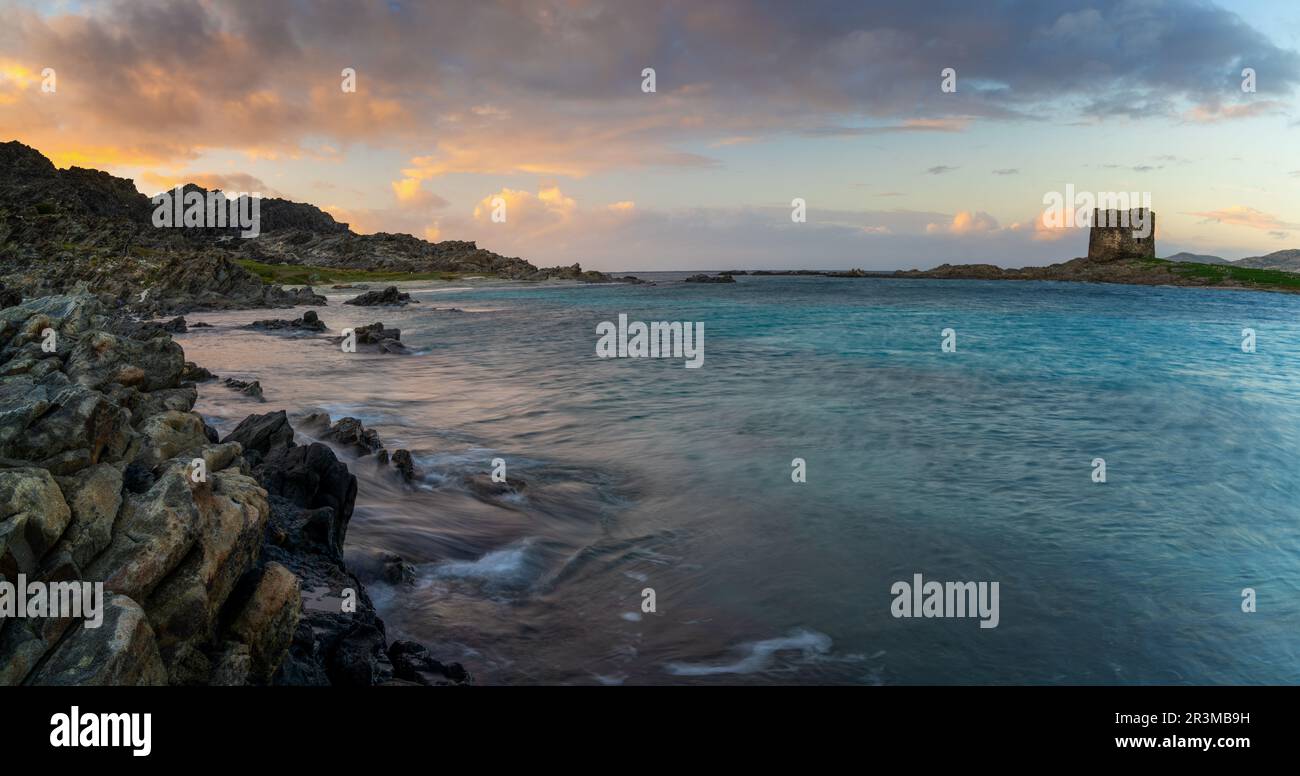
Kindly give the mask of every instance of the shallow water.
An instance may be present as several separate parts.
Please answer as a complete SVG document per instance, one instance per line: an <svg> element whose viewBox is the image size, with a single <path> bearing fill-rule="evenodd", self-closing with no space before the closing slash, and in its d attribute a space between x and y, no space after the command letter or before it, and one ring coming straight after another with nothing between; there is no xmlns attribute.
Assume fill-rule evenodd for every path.
<svg viewBox="0 0 1300 776"><path fill-rule="evenodd" d="M391 449L410 448L424 476L418 489L400 485L365 459L348 462L361 480L348 551L391 550L417 567L414 586L371 586L391 633L424 641L444 660L461 660L481 683L681 683L1300 682L1300 474L1300 298L1282 294L1054 283L747 277L732 285L681 284L662 273L655 287L407 283L421 303L399 309L342 307L343 291L319 312L333 332L306 338L241 331L233 325L298 311L248 311L189 315L216 325L180 337L189 358L223 376L261 378L268 402L255 404L212 382L202 386L198 409L225 430L250 412L322 410L361 418ZM705 365L686 370L681 359L597 359L595 326L621 313L636 321L704 321ZM982 630L975 619L901 619L891 616L891 585L919 573L934 581L999 581L1000 623ZM344 355L324 337L377 319L401 329L412 356ZM475 497L463 483L497 457L528 484L521 496L494 500ZM791 482L791 459L807 459L807 483ZM1243 327L1258 331L1257 353L1240 350ZM940 331L957 331L957 353L942 353ZM1240 610L1245 587L1258 591L1258 612ZM1106 459L1107 483L1091 481L1095 457ZM641 612L645 588L655 590L656 613Z"/></svg>

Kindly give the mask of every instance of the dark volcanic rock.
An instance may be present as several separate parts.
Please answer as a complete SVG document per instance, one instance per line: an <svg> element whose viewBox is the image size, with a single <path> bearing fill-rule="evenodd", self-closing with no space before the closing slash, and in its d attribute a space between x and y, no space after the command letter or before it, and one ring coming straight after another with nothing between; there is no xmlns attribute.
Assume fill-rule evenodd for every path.
<svg viewBox="0 0 1300 776"><path fill-rule="evenodd" d="M413 641L398 640L389 647L388 654L391 661L394 673L397 678L423 685L454 685L471 684L472 680L468 672L458 662L446 665L434 659L425 647Z"/></svg>
<svg viewBox="0 0 1300 776"><path fill-rule="evenodd" d="M260 381L254 380L250 382L246 381L242 381L234 378L227 378L222 382L225 386L242 394L263 402L265 401Z"/></svg>
<svg viewBox="0 0 1300 776"><path fill-rule="evenodd" d="M416 478L416 472L411 454L407 449L398 449L392 455L391 461L393 466L398 472L404 481L411 482Z"/></svg>
<svg viewBox="0 0 1300 776"><path fill-rule="evenodd" d="M394 328L386 328L383 323L378 322L364 326L358 327L353 330L356 345L371 350L385 353L406 354L410 351L400 342L401 330ZM346 335L335 337L331 341L337 344L346 341Z"/></svg>
<svg viewBox="0 0 1300 776"><path fill-rule="evenodd" d="M732 283L736 282L732 274L723 274L711 276L704 274L697 274L686 278L684 282L693 283Z"/></svg>
<svg viewBox="0 0 1300 776"><path fill-rule="evenodd" d="M305 312L303 316L295 320L273 319L258 320L243 327L249 329L279 331L278 330L324 331L326 327L325 323L319 319L318 315L313 309Z"/></svg>
<svg viewBox="0 0 1300 776"><path fill-rule="evenodd" d="M344 302L343 304L359 306L389 306L409 304L413 301L408 293L400 293L395 286L390 286L381 291L369 291Z"/></svg>
<svg viewBox="0 0 1300 776"><path fill-rule="evenodd" d="M294 432L288 421L286 412L282 410L260 415L250 415L245 418L223 439L223 443L232 441L239 442L246 456L251 452L257 456L250 464L260 460L273 451L289 448L294 445Z"/></svg>
<svg viewBox="0 0 1300 776"><path fill-rule="evenodd" d="M321 438L351 448L359 456L369 455L383 449L383 445L377 432L370 429L366 429L358 419L350 417L344 417L330 425L327 414L324 418L326 427L319 432Z"/></svg>

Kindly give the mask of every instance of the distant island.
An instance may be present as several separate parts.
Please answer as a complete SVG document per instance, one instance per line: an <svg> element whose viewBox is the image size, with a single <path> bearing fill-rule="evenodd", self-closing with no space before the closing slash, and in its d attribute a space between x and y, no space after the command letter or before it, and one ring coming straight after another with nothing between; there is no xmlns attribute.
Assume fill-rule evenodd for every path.
<svg viewBox="0 0 1300 776"><path fill-rule="evenodd" d="M892 272L792 270L724 271L719 275L814 275L828 277L1005 280L1039 280L1248 289L1300 294L1300 250L1285 250L1258 257L1251 257L1231 262L1220 257L1181 253L1163 259L1155 257L1154 231L1148 238L1134 239L1127 227L1095 225L1090 228L1089 255L1049 266L1006 269L990 264L944 264L930 270L901 270ZM1093 224L1120 224L1118 211L1097 211Z"/></svg>

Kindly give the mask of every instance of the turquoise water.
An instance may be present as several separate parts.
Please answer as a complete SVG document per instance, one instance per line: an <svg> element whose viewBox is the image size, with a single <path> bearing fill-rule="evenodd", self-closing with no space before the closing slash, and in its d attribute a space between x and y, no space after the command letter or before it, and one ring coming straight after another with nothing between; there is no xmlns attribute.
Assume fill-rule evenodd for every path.
<svg viewBox="0 0 1300 776"><path fill-rule="evenodd" d="M363 461L351 463L362 480L348 551L394 550L416 566L414 585L372 586L392 632L425 641L445 660L461 660L482 682L665 683L1247 683L1300 682L1300 297L1249 292L1054 283L743 277L734 285L683 284L663 273L655 286L498 286L410 284L421 304L399 310L342 308L336 295L320 315L332 329L378 320L401 328L412 357L343 355L321 338L285 338L230 329L263 311L191 316L218 325L181 338L189 357L223 375L260 377L269 403L259 406L205 385L199 409L226 425L252 411L321 409L360 417L392 447L410 447L424 473L419 488L405 488ZM998 581L999 627L982 630L975 619L901 619L891 616L891 584L918 574L937 581ZM624 312L631 320L704 322L703 367L686 370L681 359L597 359L595 326ZM489 471L496 456L529 485L518 498L479 498L465 487L463 475ZM1244 327L1257 330L1257 353L1241 352ZM807 460L807 482L791 481L792 458ZM1258 611L1242 612L1242 589L1256 590ZM956 330L957 351L941 352L944 328ZM1092 460L1105 459L1107 482L1094 483ZM641 612L645 588L655 590L655 613Z"/></svg>

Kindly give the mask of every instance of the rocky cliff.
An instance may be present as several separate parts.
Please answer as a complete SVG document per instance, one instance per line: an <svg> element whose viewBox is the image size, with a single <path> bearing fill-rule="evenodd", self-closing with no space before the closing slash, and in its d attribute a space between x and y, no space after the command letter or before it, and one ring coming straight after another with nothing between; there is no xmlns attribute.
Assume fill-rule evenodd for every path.
<svg viewBox="0 0 1300 776"><path fill-rule="evenodd" d="M64 295L34 299L0 310L0 580L48 583L78 581L103 584L103 623L95 629L69 617L0 617L0 684L300 684L463 683L469 678L459 666L442 666L416 643L390 642L363 586L342 561L342 548L356 493L356 480L328 446L318 443L298 445L284 412L249 417L223 440L192 410L197 394L181 349L163 328L115 316L93 295Z"/></svg>

